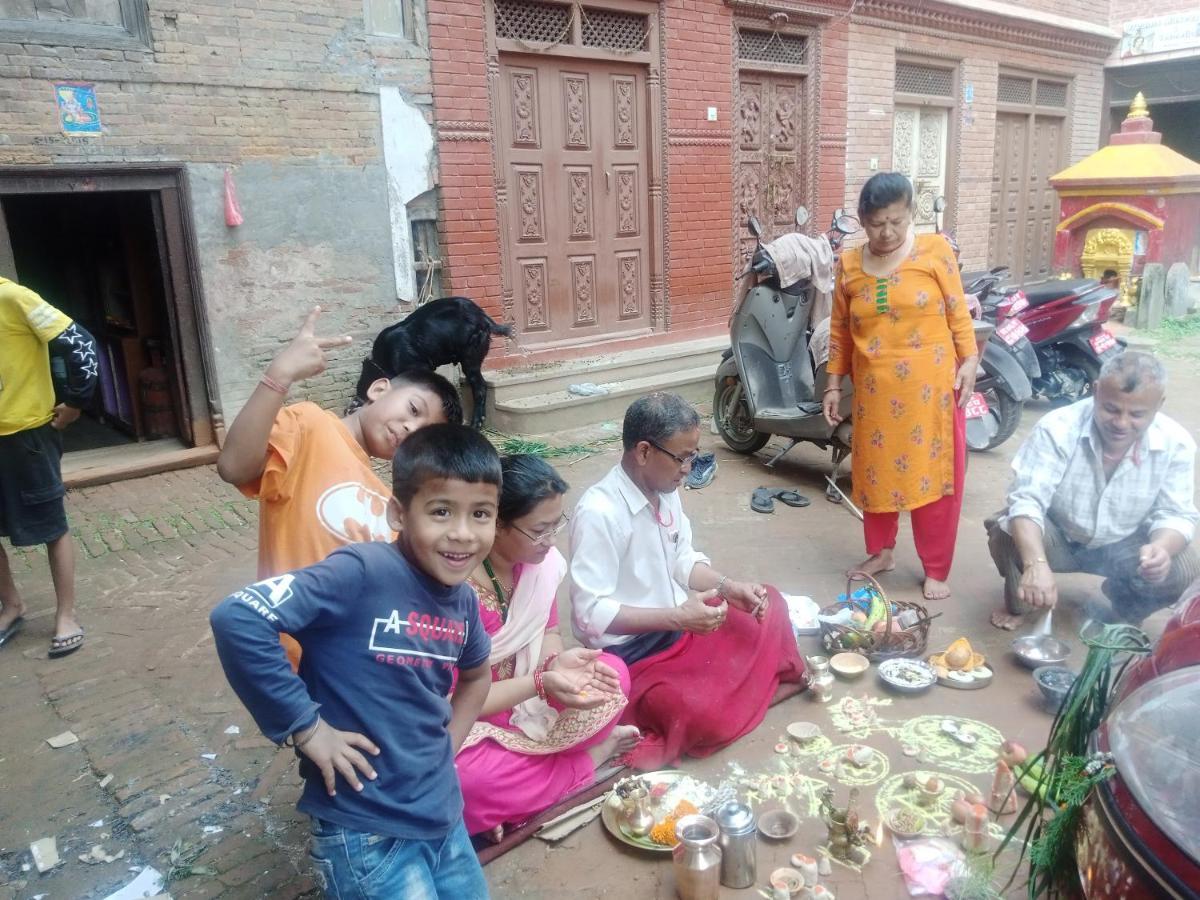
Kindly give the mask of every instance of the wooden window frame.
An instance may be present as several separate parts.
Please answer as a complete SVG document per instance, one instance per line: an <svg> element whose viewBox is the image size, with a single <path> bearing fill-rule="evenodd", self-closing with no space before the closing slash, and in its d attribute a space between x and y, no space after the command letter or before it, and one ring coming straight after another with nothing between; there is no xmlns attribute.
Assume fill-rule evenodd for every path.
<svg viewBox="0 0 1200 900"><path fill-rule="evenodd" d="M51 46L63 46L105 49L150 49L150 31L146 0L119 0L122 20L121 26L115 26L66 22L52 22L33 19L0 19L0 41Z"/></svg>

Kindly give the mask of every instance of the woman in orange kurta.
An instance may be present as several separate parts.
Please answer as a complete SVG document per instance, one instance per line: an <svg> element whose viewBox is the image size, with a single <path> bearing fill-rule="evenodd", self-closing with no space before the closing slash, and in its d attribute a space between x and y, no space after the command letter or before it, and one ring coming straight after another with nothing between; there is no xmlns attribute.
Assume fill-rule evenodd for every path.
<svg viewBox="0 0 1200 900"><path fill-rule="evenodd" d="M946 239L936 234L914 236L912 226L913 191L907 178L897 172L873 175L860 193L859 214L868 238L866 246L843 252L834 294L824 411L831 423L837 422L842 376L850 376L854 385L852 477L854 501L862 507L868 559L850 571L874 575L893 569L899 510L912 511L914 540L925 571L923 594L929 600L945 599L961 504L965 454L963 409L973 390L978 359L975 340L955 257Z"/></svg>

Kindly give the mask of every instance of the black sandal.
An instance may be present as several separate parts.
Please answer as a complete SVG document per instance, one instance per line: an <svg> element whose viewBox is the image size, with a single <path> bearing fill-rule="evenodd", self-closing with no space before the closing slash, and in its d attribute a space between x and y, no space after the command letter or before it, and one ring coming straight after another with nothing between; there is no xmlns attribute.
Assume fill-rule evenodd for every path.
<svg viewBox="0 0 1200 900"><path fill-rule="evenodd" d="M56 636L52 638L48 654L48 658L58 658L72 654L83 646L85 637L84 629L80 629L74 633L60 637Z"/></svg>

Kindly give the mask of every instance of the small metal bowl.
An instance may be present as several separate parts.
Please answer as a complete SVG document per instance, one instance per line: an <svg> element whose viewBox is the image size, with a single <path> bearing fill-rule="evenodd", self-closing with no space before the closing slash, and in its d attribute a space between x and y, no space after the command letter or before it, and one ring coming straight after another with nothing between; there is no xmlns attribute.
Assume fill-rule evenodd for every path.
<svg viewBox="0 0 1200 900"><path fill-rule="evenodd" d="M1031 669L1062 664L1071 653L1071 645L1050 635L1029 635L1013 640L1011 647L1013 652L1021 663Z"/></svg>
<svg viewBox="0 0 1200 900"><path fill-rule="evenodd" d="M1061 706L1066 696L1077 677L1076 673L1062 666L1052 665L1037 668L1032 672L1035 682L1045 698L1047 704L1051 709L1056 710Z"/></svg>
<svg viewBox="0 0 1200 900"><path fill-rule="evenodd" d="M764 813L759 816L757 827L760 834L765 838L778 841L789 839L797 833L799 826L799 818L794 814L786 810L776 809Z"/></svg>

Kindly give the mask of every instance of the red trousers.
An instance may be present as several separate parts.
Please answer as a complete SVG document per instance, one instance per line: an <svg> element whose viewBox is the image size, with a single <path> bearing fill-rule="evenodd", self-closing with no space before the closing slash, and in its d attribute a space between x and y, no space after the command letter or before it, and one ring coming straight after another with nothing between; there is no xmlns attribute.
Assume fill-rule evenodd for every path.
<svg viewBox="0 0 1200 900"><path fill-rule="evenodd" d="M956 406L954 425L954 493L910 511L915 546L927 577L942 581L948 578L953 558L963 496L966 457L965 422L964 410ZM864 531L867 553L872 556L895 547L900 515L896 512L864 512Z"/></svg>

